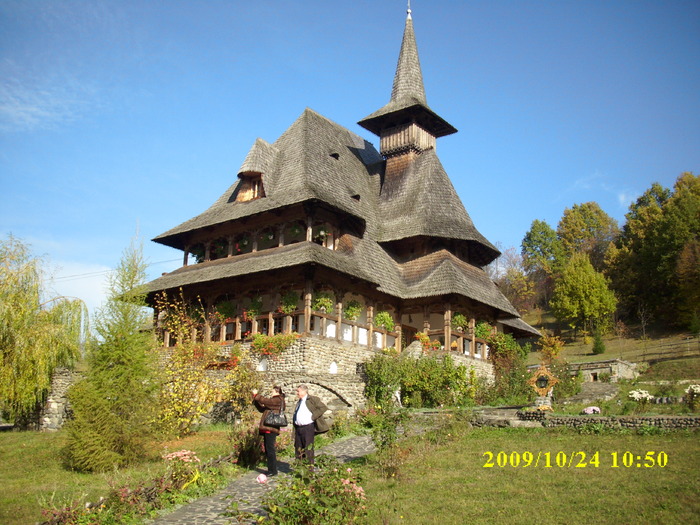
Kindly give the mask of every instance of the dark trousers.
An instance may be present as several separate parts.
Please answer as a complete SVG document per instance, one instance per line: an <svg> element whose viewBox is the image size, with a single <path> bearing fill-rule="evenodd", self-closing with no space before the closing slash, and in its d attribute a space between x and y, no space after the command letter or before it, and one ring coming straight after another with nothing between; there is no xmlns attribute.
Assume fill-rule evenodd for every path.
<svg viewBox="0 0 700 525"><path fill-rule="evenodd" d="M314 449L315 427L313 423L312 424L299 426L295 424L295 455L298 460L305 460L310 464L314 464Z"/></svg>
<svg viewBox="0 0 700 525"><path fill-rule="evenodd" d="M268 474L274 475L278 473L277 469L276 450L275 446L277 434L272 432L266 432L268 433L263 433L265 453L266 455Z"/></svg>

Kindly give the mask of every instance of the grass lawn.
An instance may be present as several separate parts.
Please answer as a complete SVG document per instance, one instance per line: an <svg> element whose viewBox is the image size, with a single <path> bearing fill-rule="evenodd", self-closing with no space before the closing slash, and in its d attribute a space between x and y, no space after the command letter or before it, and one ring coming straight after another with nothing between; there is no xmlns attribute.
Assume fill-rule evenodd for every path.
<svg viewBox="0 0 700 525"><path fill-rule="evenodd" d="M427 446L426 438L414 442L412 453L396 477L387 480L369 467L363 483L370 506L370 523L395 524L407 523L416 524L514 524L645 523L687 524L700 522L700 441L698 433L678 432L653 435L622 434L584 435L566 429L506 429L485 428L464 431L442 436L442 444ZM556 456L560 451L568 456L582 451L589 460L597 452L600 465L579 468L556 465ZM521 454L521 467L497 466L485 468L488 451L494 454L494 463L499 452ZM643 456L650 451L667 453L669 463L664 467L637 467L636 455ZM527 451L535 455L542 453L539 466L523 467L522 454ZM632 467L623 466L622 457L627 450L635 456ZM550 453L550 468L543 466L546 452ZM618 468L613 468L613 453L618 453ZM572 464L577 464L582 457L579 453Z"/></svg>
<svg viewBox="0 0 700 525"><path fill-rule="evenodd" d="M25 525L42 520L41 509L50 506L64 506L77 499L82 502L97 501L100 496L106 496L110 488L136 484L140 481L149 481L162 473L165 467L163 462L150 463L134 468L100 474L83 474L66 470L61 465L59 452L65 441L65 433L11 432L1 432L0 437L0 477L2 484L0 495L0 525ZM230 447L227 437L226 426L206 428L187 438L158 444L158 449L165 453L183 449L193 450L203 462L213 457L230 453Z"/></svg>

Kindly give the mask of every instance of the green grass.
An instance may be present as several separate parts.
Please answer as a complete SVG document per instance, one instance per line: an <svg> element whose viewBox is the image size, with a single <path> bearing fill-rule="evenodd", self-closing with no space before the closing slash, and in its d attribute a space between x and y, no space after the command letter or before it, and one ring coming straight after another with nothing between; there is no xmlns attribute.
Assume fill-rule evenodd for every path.
<svg viewBox="0 0 700 525"><path fill-rule="evenodd" d="M580 435L574 431L561 429L504 429L484 428L458 431L450 436L444 435L439 445L428 445L425 439L413 442L411 456L395 478L385 479L367 465L363 485L368 495L371 523L394 524L408 523L417 524L485 524L638 523L696 524L700 513L700 502L696 496L700 487L700 440L697 433L678 432L644 436L633 434ZM538 466L485 468L486 452L526 453L550 452L552 468L543 467L543 455ZM649 451L663 451L669 456L666 468L623 467L612 468L612 453L617 451L619 465L624 451L643 456ZM556 467L555 456L560 451L568 455L582 451L589 457L599 452L600 467Z"/></svg>
<svg viewBox="0 0 700 525"><path fill-rule="evenodd" d="M137 467L101 474L84 474L63 469L58 452L65 442L65 433L11 432L1 432L0 437L0 477L2 484L0 495L0 523L4 525L24 525L42 520L41 509L47 507L61 507L77 500L81 502L96 501L102 496L106 496L110 488L128 485L132 486L142 481L147 482L163 472L164 464L160 462L141 465ZM207 460L230 452L227 436L226 427L210 427L184 439L157 444L159 451L168 452L184 449L194 450L203 462Z"/></svg>

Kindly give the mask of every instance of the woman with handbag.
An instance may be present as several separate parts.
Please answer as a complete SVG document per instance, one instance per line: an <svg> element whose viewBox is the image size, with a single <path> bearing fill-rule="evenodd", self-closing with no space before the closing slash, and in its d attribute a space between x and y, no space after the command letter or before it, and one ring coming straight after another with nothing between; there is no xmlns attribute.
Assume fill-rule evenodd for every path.
<svg viewBox="0 0 700 525"><path fill-rule="evenodd" d="M259 424L259 432L263 437L268 470L267 475L273 476L278 475L275 444L276 440L281 428L276 424L287 424L283 422L275 421L275 426L271 426L269 422L270 418L279 419L279 415L284 415L285 405L285 395L280 386L274 386L272 395L269 397L264 397L259 394L257 390L253 390L253 404L262 414Z"/></svg>

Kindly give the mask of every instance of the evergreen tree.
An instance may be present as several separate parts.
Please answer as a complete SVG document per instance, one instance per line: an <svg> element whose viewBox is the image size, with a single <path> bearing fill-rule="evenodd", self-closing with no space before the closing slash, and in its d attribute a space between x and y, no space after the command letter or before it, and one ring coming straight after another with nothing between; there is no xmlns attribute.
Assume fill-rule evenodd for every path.
<svg viewBox="0 0 700 525"><path fill-rule="evenodd" d="M138 462L147 457L155 416L157 383L149 352L152 346L152 336L145 330L149 316L145 308L143 285L145 278L145 266L141 246L133 242L124 254L119 266L110 278L109 300L97 315L96 328L99 339L90 350L88 357L88 370L85 378L70 389L69 396L74 412L74 419L67 424L68 442L64 450L65 461L70 467L83 471L102 471Z"/></svg>
<svg viewBox="0 0 700 525"><path fill-rule="evenodd" d="M41 260L30 256L28 246L10 235L6 241L0 241L0 357L0 413L20 426L26 425L36 413L48 392L55 367L69 365L80 356L81 346L87 335L87 314L83 301L59 297L47 300L42 289Z"/></svg>

